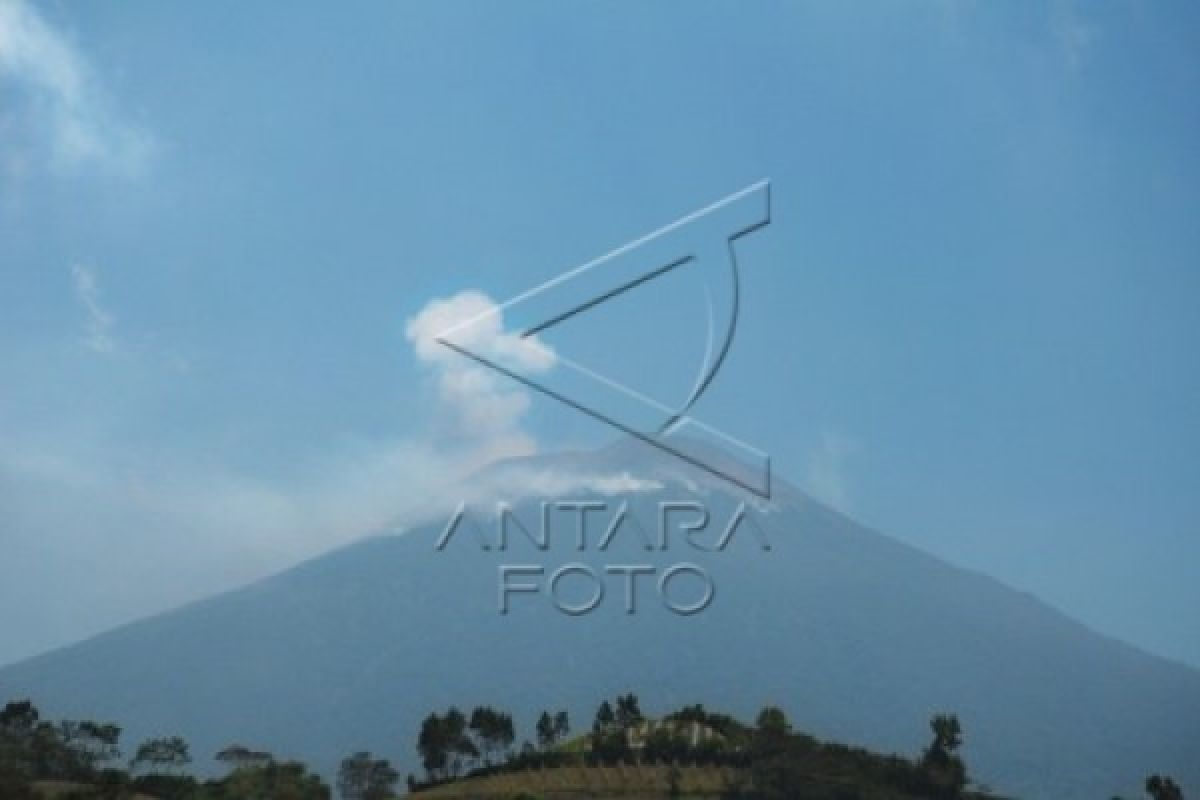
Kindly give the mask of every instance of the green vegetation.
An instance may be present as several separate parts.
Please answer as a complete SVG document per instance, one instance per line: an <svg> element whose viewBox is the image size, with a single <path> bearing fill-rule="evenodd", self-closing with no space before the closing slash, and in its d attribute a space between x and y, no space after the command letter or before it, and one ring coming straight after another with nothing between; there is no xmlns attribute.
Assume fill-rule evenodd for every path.
<svg viewBox="0 0 1200 800"><path fill-rule="evenodd" d="M564 710L558 712L552 717L549 711L543 711L536 724L536 733L538 741L538 746L544 750L553 748L558 742L566 738L569 732L569 720L568 713Z"/></svg>
<svg viewBox="0 0 1200 800"><path fill-rule="evenodd" d="M515 750L516 731L511 714L489 706L475 707L469 716L454 708L428 715L420 725L416 747L426 774L424 782L408 775L408 794L431 800L482 798L521 800L569 794L596 797L707 797L737 800L979 800L992 796L970 786L967 767L960 753L964 735L957 716L937 713L930 721L932 740L917 760L826 742L796 731L781 708L764 707L752 725L694 704L654 720L643 715L638 697L630 693L599 704L589 732L571 739L567 711L542 711L535 725L536 746L528 741ZM139 744L127 765L121 767L120 726L90 720L47 722L30 700L7 703L0 712L0 800L332 800L331 788L299 762L277 760L271 753L233 744L214 755L229 770L223 778L201 781L186 772L193 759L187 741L177 736L153 738ZM336 780L341 800L388 800L397 796L398 772L388 761L361 750L343 759ZM1183 800L1183 791L1170 777L1154 774L1145 779L1145 791L1152 800Z"/></svg>
<svg viewBox="0 0 1200 800"><path fill-rule="evenodd" d="M339 792L343 800L386 800L394 795L394 789L399 776L386 759L374 759L369 752L361 751L343 760L339 769L338 784Z"/></svg>
<svg viewBox="0 0 1200 800"><path fill-rule="evenodd" d="M125 769L120 766L120 726L87 720L44 721L34 703L24 700L8 703L0 712L0 800L297 800L331 800L331 789L301 763L277 761L272 755L236 745L222 750L216 758L231 769L224 778L202 782L185 772L192 760L188 743L177 735L150 739L140 744ZM375 800L390 796L381 794L370 798Z"/></svg>
<svg viewBox="0 0 1200 800"><path fill-rule="evenodd" d="M698 705L686 707L655 721L645 718L636 695L627 694L598 705L589 734L570 740L559 734L549 710L539 715L537 727L539 748L525 747L496 764L470 755L486 748L482 739L470 746L459 741L464 732L451 726L439 739L437 732L454 713L430 716L422 727L420 743L441 742L441 750L420 749L428 771L424 784L410 778L409 789L431 798L536 796L569 792L596 795L704 796L769 800L788 798L844 800L851 798L962 798L987 796L967 789L966 768L957 751L962 741L961 725L953 715L936 715L931 722L934 738L918 762L823 742L795 732L781 708L763 708L752 727ZM455 769L447 770L441 766L454 761Z"/></svg>

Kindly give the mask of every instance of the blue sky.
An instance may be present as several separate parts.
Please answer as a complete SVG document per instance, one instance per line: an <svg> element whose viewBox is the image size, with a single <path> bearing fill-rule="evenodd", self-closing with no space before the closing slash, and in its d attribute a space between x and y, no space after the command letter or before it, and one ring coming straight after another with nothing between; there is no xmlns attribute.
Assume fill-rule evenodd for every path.
<svg viewBox="0 0 1200 800"><path fill-rule="evenodd" d="M350 10L330 4L0 3L0 626L0 663L276 570L412 511L412 497L494 455L603 443L610 432L499 382L461 390L455 367L420 357L410 323L433 302L469 289L499 301L763 177L772 180L773 224L743 243L742 316L733 353L696 415L772 453L775 469L858 519L929 551L1034 593L1096 629L1200 666L1200 358L1200 173L1200 18L1181 3L728 4L366 4ZM640 386L667 386L703 319L687 286L657 287L652 313L617 307L596 350L619 353L624 377Z"/></svg>

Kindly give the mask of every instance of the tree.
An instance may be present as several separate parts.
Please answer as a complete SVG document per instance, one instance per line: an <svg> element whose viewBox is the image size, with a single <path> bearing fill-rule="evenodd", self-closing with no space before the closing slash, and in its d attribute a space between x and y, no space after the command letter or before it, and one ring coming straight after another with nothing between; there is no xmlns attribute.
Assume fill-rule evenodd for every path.
<svg viewBox="0 0 1200 800"><path fill-rule="evenodd" d="M935 714L929 722L934 738L922 757L920 765L930 792L935 798L956 798L960 796L967 780L965 764L956 753L962 742L961 726L955 714Z"/></svg>
<svg viewBox="0 0 1200 800"><path fill-rule="evenodd" d="M750 745L752 752L757 759L769 759L778 756L786 750L791 732L791 725L786 715L779 707L767 706L760 710L756 718L755 729L752 734Z"/></svg>
<svg viewBox="0 0 1200 800"><path fill-rule="evenodd" d="M1183 800L1183 794L1181 789L1170 777L1153 774L1146 779L1145 790L1154 800Z"/></svg>
<svg viewBox="0 0 1200 800"><path fill-rule="evenodd" d="M791 727L785 713L777 707L769 706L763 708L759 713L756 719L756 727L758 732L769 738L783 738L790 732Z"/></svg>
<svg viewBox="0 0 1200 800"><path fill-rule="evenodd" d="M556 740L562 740L566 738L570 730L568 714L566 710L560 710L555 714L554 721L554 731Z"/></svg>
<svg viewBox="0 0 1200 800"><path fill-rule="evenodd" d="M452 707L447 712L444 718L444 734L448 749L450 775L457 776L462 770L464 763L478 759L479 755L478 749L466 733L467 721L463 714L456 708Z"/></svg>
<svg viewBox="0 0 1200 800"><path fill-rule="evenodd" d="M38 780L64 780L79 776L83 770L80 761L80 755L72 751L65 742L64 734L74 733L77 724L62 726L43 719L31 700L8 702L0 711L0 773L4 774L9 793L16 794L16 783Z"/></svg>
<svg viewBox="0 0 1200 800"><path fill-rule="evenodd" d="M31 749L32 734L39 722L40 714L30 700L8 702L0 711L0 797L24 800L34 796L29 783L37 777L34 773Z"/></svg>
<svg viewBox="0 0 1200 800"><path fill-rule="evenodd" d="M700 740L690 751L690 756L695 763L705 765L718 763L725 751L723 740L710 736Z"/></svg>
<svg viewBox="0 0 1200 800"><path fill-rule="evenodd" d="M593 725L593 733L601 733L607 730L613 726L615 721L615 716L611 706L606 699L600 705L596 713Z"/></svg>
<svg viewBox="0 0 1200 800"><path fill-rule="evenodd" d="M490 763L491 739L495 725L495 711L489 707L476 707L471 713L468 724L469 730L475 735L479 750L484 754L485 763Z"/></svg>
<svg viewBox="0 0 1200 800"><path fill-rule="evenodd" d="M61 751L62 771L69 777L87 779L104 764L120 758L119 740L122 728L113 724L96 722L90 720L78 721L64 720L58 724L58 737L61 743Z"/></svg>
<svg viewBox="0 0 1200 800"><path fill-rule="evenodd" d="M232 771L266 766L274 760L272 755L268 752L254 750L239 744L233 744L218 752L215 756L216 760L228 765Z"/></svg>
<svg viewBox="0 0 1200 800"><path fill-rule="evenodd" d="M492 754L507 751L516 736L511 715L496 710L490 707L478 707L472 712L469 724L470 730L475 733L484 756L485 763L490 765Z"/></svg>
<svg viewBox="0 0 1200 800"><path fill-rule="evenodd" d="M144 770L144 774L134 779L133 785L136 792L167 800L192 800L196 791L196 780L182 771L191 761L189 747L185 740L177 736L153 738L145 741L138 747L130 764L130 771Z"/></svg>
<svg viewBox="0 0 1200 800"><path fill-rule="evenodd" d="M46 779L68 779L79 772L78 760L63 742L61 728L50 721L43 720L34 725L24 738L28 763L33 775Z"/></svg>
<svg viewBox="0 0 1200 800"><path fill-rule="evenodd" d="M42 719L38 710L29 699L7 703L0 711L0 772L10 775L23 775L25 780L67 780L91 782L97 777L97 772L105 763L120 757L118 746L121 729L116 725L88 720L81 721L65 720L57 723Z"/></svg>
<svg viewBox="0 0 1200 800"><path fill-rule="evenodd" d="M552 716L548 711L543 711L536 723L536 733L539 747L546 749L550 748L566 737L569 731L569 725L568 716L566 710L561 710Z"/></svg>
<svg viewBox="0 0 1200 800"><path fill-rule="evenodd" d="M617 697L616 720L617 725L623 729L627 729L644 721L637 696L632 693Z"/></svg>
<svg viewBox="0 0 1200 800"><path fill-rule="evenodd" d="M39 711L29 699L9 702L0 712L0 732L17 735L31 732L40 719Z"/></svg>
<svg viewBox="0 0 1200 800"><path fill-rule="evenodd" d="M593 733L591 753L593 760L603 764L614 764L628 760L633 755L629 745L626 731L611 727L599 733Z"/></svg>
<svg viewBox="0 0 1200 800"><path fill-rule="evenodd" d="M556 733L554 721L548 711L543 711L539 717L535 726L536 734L539 746L543 749L547 749L553 746L556 740Z"/></svg>
<svg viewBox="0 0 1200 800"><path fill-rule="evenodd" d="M417 748L422 760L422 764L431 780L435 779L445 773L449 759L449 745L446 739L444 722L441 716L435 713L431 713L423 721L418 738Z"/></svg>
<svg viewBox="0 0 1200 800"><path fill-rule="evenodd" d="M479 751L466 732L467 722L463 714L452 707L445 715L432 713L426 717L422 724L418 738L417 747L423 766L431 780L443 779L460 773L464 760L479 758ZM508 723L511 729L511 717Z"/></svg>
<svg viewBox="0 0 1200 800"><path fill-rule="evenodd" d="M220 792L204 793L200 797L225 798L258 798L274 800L330 800L331 794L330 788L316 775L310 773L304 764L297 762L278 763L272 759L264 761L252 760L237 768L227 777L215 785ZM254 751L246 750L254 756Z"/></svg>
<svg viewBox="0 0 1200 800"><path fill-rule="evenodd" d="M338 775L338 788L343 800L385 800L392 797L395 785L399 779L399 774L386 759L375 759L368 751L361 751L342 760Z"/></svg>
<svg viewBox="0 0 1200 800"><path fill-rule="evenodd" d="M499 712L497 715L494 736L494 741L498 751L507 754L510 752L512 745L515 740L515 728L511 714L504 712Z"/></svg>
<svg viewBox="0 0 1200 800"><path fill-rule="evenodd" d="M669 725L664 724L657 727L646 737L642 750L642 757L649 763L667 763L671 764L686 759L689 754L690 742L676 731Z"/></svg>
<svg viewBox="0 0 1200 800"><path fill-rule="evenodd" d="M631 695L617 697L618 711L616 714L607 700L603 701L597 710L593 724L591 750L593 758L601 763L611 764L620 762L630 757L631 753L623 720L630 720L635 713L640 718L636 697Z"/></svg>
<svg viewBox="0 0 1200 800"><path fill-rule="evenodd" d="M944 753L953 753L958 749L962 741L960 723L955 715L937 714L931 720L930 725L935 737L931 747Z"/></svg>
<svg viewBox="0 0 1200 800"><path fill-rule="evenodd" d="M148 739L139 746L130 764L131 772L143 767L148 767L151 774L176 773L191 762L189 747L183 738L177 736Z"/></svg>

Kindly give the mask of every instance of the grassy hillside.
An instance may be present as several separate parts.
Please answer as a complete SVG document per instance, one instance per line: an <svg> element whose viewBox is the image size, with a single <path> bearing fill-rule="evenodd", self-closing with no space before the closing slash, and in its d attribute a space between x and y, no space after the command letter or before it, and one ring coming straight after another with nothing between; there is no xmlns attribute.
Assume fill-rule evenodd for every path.
<svg viewBox="0 0 1200 800"><path fill-rule="evenodd" d="M673 785L680 794L690 796L718 796L745 781L745 771L727 767L707 766L686 766L675 769L664 765L621 764L612 766L578 766L528 770L466 779L442 785L416 793L419 798L454 798L515 798L525 794L543 798L615 795L637 797L671 795Z"/></svg>
<svg viewBox="0 0 1200 800"><path fill-rule="evenodd" d="M515 800L519 798L543 798L547 800L565 800L569 798L719 798L753 795L751 770L728 767L647 765L587 766L541 769L464 779L416 793L417 798L433 800ZM851 777L813 774L799 777L790 787L788 796L808 800L909 800L920 797L896 788L869 784ZM963 798L984 798L990 796L980 793L963 793Z"/></svg>
<svg viewBox="0 0 1200 800"><path fill-rule="evenodd" d="M963 732L955 715L935 715L930 724L933 740L917 760L824 741L794 731L781 709L766 706L752 725L695 704L656 720L642 716L638 697L631 693L600 704L588 734L568 738L553 721L559 716L544 712L537 727L540 748L528 746L498 762L491 760L461 776L460 765L485 753L490 738L511 741L508 716L486 707L475 710L469 718L454 709L427 717L418 740L429 778L427 784L410 780L409 791L420 798L488 798L492 799L594 797L665 797L824 800L955 800L990 797L984 792L970 790L966 765L959 754Z"/></svg>

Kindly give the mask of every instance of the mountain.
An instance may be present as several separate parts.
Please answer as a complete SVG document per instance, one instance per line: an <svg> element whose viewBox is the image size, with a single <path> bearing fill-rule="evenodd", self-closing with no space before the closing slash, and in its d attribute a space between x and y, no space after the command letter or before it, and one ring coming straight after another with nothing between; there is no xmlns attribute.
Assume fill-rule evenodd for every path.
<svg viewBox="0 0 1200 800"><path fill-rule="evenodd" d="M403 534L369 538L252 585L123 627L86 641L0 670L0 696L31 696L51 715L113 719L127 726L127 748L143 736L178 732L203 756L235 741L307 761L330 777L342 755L367 748L416 772L415 738L421 719L432 710L488 704L513 710L521 735L532 738L534 716L544 707L568 709L574 730L585 730L599 700L632 689L651 716L698 702L750 719L765 704L781 705L798 729L888 752L917 753L928 741L927 719L938 710L957 712L965 730L964 756L973 779L1019 797L1065 799L1134 794L1148 772L1170 773L1186 788L1200 786L1200 673L1095 633L1030 596L975 572L962 570L857 524L779 481L768 503L636 442L596 452L536 457L497 464L470 485L471 501L443 548L437 549L455 510ZM554 570L575 563L558 585L562 603L583 603L592 585L585 566L606 582L604 599L591 613L564 614L545 593L510 592L508 614L498 613L501 564L545 568L510 576L511 585L536 581L544 588ZM685 563L707 570L714 592L708 608L687 616L665 608L656 585L668 568ZM711 521L693 540L713 548L744 501L746 509L723 550L694 548L680 527L696 520L702 503ZM700 597L705 584L689 567L671 574L666 591L681 606ZM626 613L626 579L605 567L652 566L656 573L635 577L637 612ZM512 503L504 518L509 546L500 550L495 498ZM563 499L606 505L584 513L552 504ZM597 547L624 503L627 509L606 550ZM581 515L587 519L585 549L578 549L576 526ZM548 521L549 548L534 546L543 521ZM668 549L647 549L666 527Z"/></svg>

